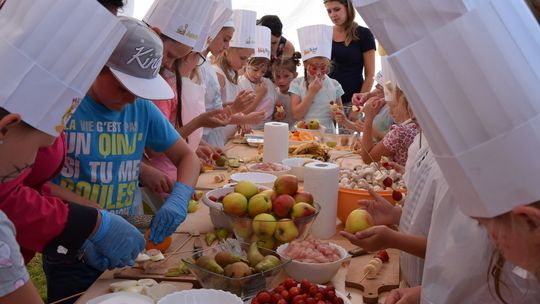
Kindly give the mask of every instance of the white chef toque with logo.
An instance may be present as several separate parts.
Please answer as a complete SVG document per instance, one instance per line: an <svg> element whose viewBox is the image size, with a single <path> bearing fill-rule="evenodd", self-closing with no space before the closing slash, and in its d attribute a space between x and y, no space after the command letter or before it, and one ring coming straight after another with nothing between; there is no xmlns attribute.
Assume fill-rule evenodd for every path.
<svg viewBox="0 0 540 304"><path fill-rule="evenodd" d="M232 39L230 42L230 47L243 48L248 48L255 49L256 45L255 39L256 37L256 12L249 10L233 10L233 19L235 31Z"/></svg>
<svg viewBox="0 0 540 304"><path fill-rule="evenodd" d="M299 40L301 56L303 61L315 57L323 57L331 59L332 43L332 27L327 25L312 25L300 28L297 31Z"/></svg>

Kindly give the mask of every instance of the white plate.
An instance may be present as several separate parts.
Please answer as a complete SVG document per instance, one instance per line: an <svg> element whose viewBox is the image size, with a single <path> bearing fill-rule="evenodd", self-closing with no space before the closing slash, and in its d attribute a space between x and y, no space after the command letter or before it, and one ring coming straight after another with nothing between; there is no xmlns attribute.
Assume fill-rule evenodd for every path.
<svg viewBox="0 0 540 304"><path fill-rule="evenodd" d="M146 296L137 293L129 292L115 292L117 293L112 293L100 296L95 298L88 301L87 304L154 304L154 301L150 298Z"/></svg>
<svg viewBox="0 0 540 304"><path fill-rule="evenodd" d="M237 296L232 294L232 293L220 290L208 289L192 289L173 293L166 296L160 300L157 304L225 304L223 303L231 304L241 304L244 302Z"/></svg>

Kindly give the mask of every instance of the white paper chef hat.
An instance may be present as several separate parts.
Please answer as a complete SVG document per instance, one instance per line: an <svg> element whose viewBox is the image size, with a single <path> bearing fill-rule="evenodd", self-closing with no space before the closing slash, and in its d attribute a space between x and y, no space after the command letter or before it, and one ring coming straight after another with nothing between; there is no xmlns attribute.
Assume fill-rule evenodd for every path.
<svg viewBox="0 0 540 304"><path fill-rule="evenodd" d="M126 30L112 14L94 0L71 1L67 0L11 0L6 2L0 12L0 106L10 112L20 114L24 121L35 128L56 137L62 130L76 108L80 100L86 93Z"/></svg>
<svg viewBox="0 0 540 304"><path fill-rule="evenodd" d="M213 19L210 17L211 18L207 18L200 33L199 38L193 47L192 51L195 52L199 52L199 53L203 51L207 48L209 39L209 33L212 23ZM213 0L211 4L208 8L209 12L209 16L213 16L216 9L218 5L217 1Z"/></svg>
<svg viewBox="0 0 540 304"><path fill-rule="evenodd" d="M255 51L252 57L258 57L270 59L271 45L271 31L268 27L264 26L256 26L256 46Z"/></svg>
<svg viewBox="0 0 540 304"><path fill-rule="evenodd" d="M389 58L395 73L421 125L445 177L465 214L478 217L493 217L509 211L516 206L530 203L540 200L540 163L538 155L540 142L540 27L523 1L492 0L481 4L475 9L429 35L424 39L398 52Z"/></svg>
<svg viewBox="0 0 540 304"><path fill-rule="evenodd" d="M152 27L158 27L164 35L181 43L188 46L193 47L197 41L206 23L208 18L213 18L209 11L209 7L211 7L213 0L184 0L180 1L174 0L155 0L143 20Z"/></svg>
<svg viewBox="0 0 540 304"><path fill-rule="evenodd" d="M327 25L313 25L304 27L297 29L298 36L299 40L300 50L302 57L303 61L307 60L313 57L325 57L331 60L332 40L332 27Z"/></svg>
<svg viewBox="0 0 540 304"><path fill-rule="evenodd" d="M234 23L232 21L232 12L233 14L231 0L218 0L216 8L213 15L212 21L209 32L209 38L214 39L221 29L226 26L229 27L234 27Z"/></svg>
<svg viewBox="0 0 540 304"><path fill-rule="evenodd" d="M409 45L423 38L430 32L444 25L467 12L475 6L477 2L481 2L483 0L456 0L452 1L444 0L353 0L354 5L361 16L375 36L384 47L388 55L395 53L396 51Z"/></svg>
<svg viewBox="0 0 540 304"><path fill-rule="evenodd" d="M255 49L256 44L255 40L256 34L256 12L249 10L233 10L233 18L235 31L232 39L230 42L230 47L243 48L248 48Z"/></svg>

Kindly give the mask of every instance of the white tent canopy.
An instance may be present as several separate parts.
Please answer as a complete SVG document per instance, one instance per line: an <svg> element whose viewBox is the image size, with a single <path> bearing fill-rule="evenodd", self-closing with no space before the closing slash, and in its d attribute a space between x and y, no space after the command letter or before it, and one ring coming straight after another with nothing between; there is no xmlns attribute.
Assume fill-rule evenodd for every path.
<svg viewBox="0 0 540 304"><path fill-rule="evenodd" d="M296 49L299 49L298 39L296 30L301 27L316 24L325 24L332 25L322 1L317 0L232 0L233 9L239 8L257 11L257 18L270 14L279 16L284 26L283 31L283 36L292 42ZM140 19L143 18L146 12L154 0L127 0L127 4L124 10L123 14L135 17ZM366 25L357 13L356 21L364 26ZM376 70L379 70L380 65L378 56L377 55Z"/></svg>

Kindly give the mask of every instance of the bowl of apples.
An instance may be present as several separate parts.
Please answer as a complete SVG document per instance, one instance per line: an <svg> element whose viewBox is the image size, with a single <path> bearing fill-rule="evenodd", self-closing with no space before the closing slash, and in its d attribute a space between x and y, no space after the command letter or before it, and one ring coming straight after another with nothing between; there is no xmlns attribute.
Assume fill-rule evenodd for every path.
<svg viewBox="0 0 540 304"><path fill-rule="evenodd" d="M256 241L259 246L272 250L276 248L278 244L285 243L298 239L306 238L316 217L320 211L320 205L313 201L313 197L310 193L298 190L298 181L295 175L282 175L276 178L273 189L258 191L251 185L247 183L237 184L234 191L223 197L223 213L227 218L236 238L244 242L251 242Z"/></svg>
<svg viewBox="0 0 540 304"><path fill-rule="evenodd" d="M326 131L326 127L320 124L319 120L315 119L309 119L311 120L303 121L305 120L298 121L295 125L296 130L298 131L310 133L320 138L324 135Z"/></svg>

